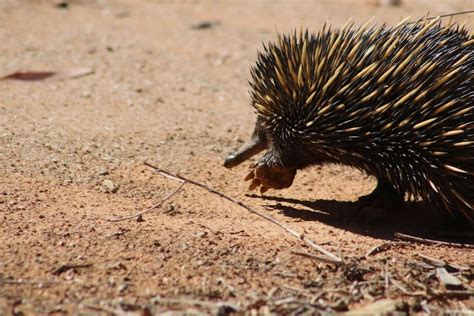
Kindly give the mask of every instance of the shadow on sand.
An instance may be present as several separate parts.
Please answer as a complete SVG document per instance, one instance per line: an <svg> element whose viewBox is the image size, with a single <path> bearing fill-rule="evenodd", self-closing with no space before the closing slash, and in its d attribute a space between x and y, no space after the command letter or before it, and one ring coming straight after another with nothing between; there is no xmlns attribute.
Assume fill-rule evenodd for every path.
<svg viewBox="0 0 474 316"><path fill-rule="evenodd" d="M276 210L286 216L307 221L317 221L362 235L389 240L393 240L395 231L423 238L427 238L452 242L458 242L474 244L474 237L472 233L472 227L467 227L458 221L453 220L435 208L423 202L413 202L394 207L390 210L372 207L366 207L360 208L357 202L329 200L301 200L289 198L248 194L249 197L275 202L264 206L268 209Z"/></svg>

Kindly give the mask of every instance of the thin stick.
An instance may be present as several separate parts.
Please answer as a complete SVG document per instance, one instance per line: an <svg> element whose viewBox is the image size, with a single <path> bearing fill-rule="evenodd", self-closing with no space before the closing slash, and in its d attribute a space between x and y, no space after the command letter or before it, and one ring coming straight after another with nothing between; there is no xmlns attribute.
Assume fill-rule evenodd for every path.
<svg viewBox="0 0 474 316"><path fill-rule="evenodd" d="M469 14L474 13L474 10L471 10L467 11L459 12L448 14L442 15L430 17L426 16L426 18L422 18L421 20L431 20L435 19L439 17L440 18L451 17L459 15ZM414 22L410 22L406 24L412 24L417 23L416 21Z"/></svg>
<svg viewBox="0 0 474 316"><path fill-rule="evenodd" d="M447 290L443 292L437 292L433 293L433 296L438 297L474 297L474 291L470 290L464 290L466 291L461 290L455 291L457 290Z"/></svg>
<svg viewBox="0 0 474 316"><path fill-rule="evenodd" d="M23 285L29 285L44 286L48 286L56 284L60 283L59 282L53 281L34 281L18 279L17 280L5 279L0 279L0 284L4 284Z"/></svg>
<svg viewBox="0 0 474 316"><path fill-rule="evenodd" d="M239 309L238 305L230 302L222 301L215 302L199 300L194 299L182 298L173 299L157 297L152 300L156 303L166 305L191 305L214 309L224 306L230 307L236 311L240 310Z"/></svg>
<svg viewBox="0 0 474 316"><path fill-rule="evenodd" d="M395 231L394 237L399 239L401 240L405 240L413 242L416 242L424 244L436 245L440 245L453 247L460 248L465 248L474 249L474 245L467 244L455 243L440 241L430 239L426 239L396 232Z"/></svg>
<svg viewBox="0 0 474 316"><path fill-rule="evenodd" d="M317 261L330 264L335 264L337 265L341 263L342 262L336 262L333 260L332 259L328 260L327 258L304 252L300 251L291 251L291 254L297 255L311 259Z"/></svg>
<svg viewBox="0 0 474 316"><path fill-rule="evenodd" d="M181 181L181 184L173 191L169 194L162 200L153 205L147 209L133 215L119 218L108 219L109 222L117 222L121 221L140 217L144 214L150 212L156 208L160 207L164 202L174 196L183 186L186 182L178 179L176 180Z"/></svg>
<svg viewBox="0 0 474 316"><path fill-rule="evenodd" d="M390 282L398 289L403 293L407 295L411 295L412 293L407 290L400 282L395 280L392 278L390 278Z"/></svg>
<svg viewBox="0 0 474 316"><path fill-rule="evenodd" d="M94 310L98 311L102 311L113 315L122 316L126 316L130 315L130 314L124 311L117 309L107 307L103 306L95 305L86 305L85 308Z"/></svg>
<svg viewBox="0 0 474 316"><path fill-rule="evenodd" d="M304 235L297 232L291 228L281 223L269 216L239 201L203 184L176 174L172 174L169 172L145 162L144 164L149 167L153 169L158 173L164 176L174 180L181 181L185 183L190 183L204 189L241 207L256 215L257 215L269 221L283 229L291 235L301 240L310 247L327 256L328 260L332 260L334 264L338 263L342 263L342 259L333 254L305 237Z"/></svg>
<svg viewBox="0 0 474 316"><path fill-rule="evenodd" d="M416 255L423 259L426 262L433 266L438 267L446 267L447 265L448 264L444 261L427 256L420 253L416 253Z"/></svg>
<svg viewBox="0 0 474 316"><path fill-rule="evenodd" d="M384 250L389 248L393 245L392 242L384 242L384 243L377 245L370 249L365 255L366 258L370 256L375 253L377 253Z"/></svg>
<svg viewBox="0 0 474 316"><path fill-rule="evenodd" d="M450 14L441 15L439 16L440 18L449 17L460 15L474 13L474 10L470 10L468 11L458 12ZM437 18L435 17L431 17L427 19L429 19L429 20Z"/></svg>
<svg viewBox="0 0 474 316"><path fill-rule="evenodd" d="M385 242L381 244L375 246L368 251L365 255L366 258L372 255L388 249L396 245L410 245L409 243L405 242L398 242L388 241L390 242Z"/></svg>
<svg viewBox="0 0 474 316"><path fill-rule="evenodd" d="M298 292L304 294L311 294L310 290L304 289L302 289L294 287L287 285L282 285L282 288L293 291Z"/></svg>
<svg viewBox="0 0 474 316"><path fill-rule="evenodd" d="M93 264L91 263L88 263L84 264L69 264L63 265L56 269L51 273L54 275L59 275L67 271L72 269L83 268L88 268L93 266Z"/></svg>

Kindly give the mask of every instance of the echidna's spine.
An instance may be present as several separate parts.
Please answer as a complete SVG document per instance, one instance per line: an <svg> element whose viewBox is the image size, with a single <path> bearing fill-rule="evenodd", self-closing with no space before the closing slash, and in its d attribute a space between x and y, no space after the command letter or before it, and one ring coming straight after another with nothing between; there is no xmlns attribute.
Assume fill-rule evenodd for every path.
<svg viewBox="0 0 474 316"><path fill-rule="evenodd" d="M268 132L276 164L298 168L321 162L334 162L352 165L389 182L401 193L407 193L428 200L453 213L460 213L474 224L474 40L464 27L450 24L443 26L439 18L411 23L405 20L393 27L377 27L369 22L359 29L348 23L341 31L324 27L318 34L303 33L279 36L277 42L268 44L258 56L258 61L252 69L251 91L252 103L262 125Z"/></svg>

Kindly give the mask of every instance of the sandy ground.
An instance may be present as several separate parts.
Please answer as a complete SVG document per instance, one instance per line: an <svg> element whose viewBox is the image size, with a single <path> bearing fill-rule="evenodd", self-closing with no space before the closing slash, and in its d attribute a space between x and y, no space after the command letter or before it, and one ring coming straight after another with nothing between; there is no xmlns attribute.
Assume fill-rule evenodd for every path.
<svg viewBox="0 0 474 316"><path fill-rule="evenodd" d="M395 231L435 237L429 227L430 210L414 207L381 216L375 223L354 218L356 198L373 190L375 181L355 170L340 166L319 167L299 173L292 188L269 192L264 196L249 194L244 178L249 162L230 171L221 166L226 155L249 138L255 120L247 97L249 70L262 43L275 38L275 30L286 32L303 25L317 31L325 21L340 27L351 17L360 25L374 15L376 23L396 23L401 17L445 14L474 8L473 1L407 1L401 6L377 6L371 1L223 1L95 0L70 1L67 8L56 7L53 1L24 1L4 0L0 2L0 77L21 70L55 70L90 67L94 74L65 81L37 82L0 81L0 314L84 314L156 313L167 311L195 313L260 312L292 313L356 309L383 298L405 303L403 309L415 312L474 309L473 250L440 246L398 245L364 260L363 256L370 248L392 239ZM143 167L145 161L199 181L265 212L297 230L350 263L344 267L334 267L295 254L291 251L313 252L274 225L225 200L189 184L171 199L139 220L108 222L110 218L131 215L156 203L180 184ZM434 295L445 288L437 279L433 266L422 266L418 253L469 268L464 271L449 269L463 284L456 290L471 291L471 295ZM203 21L212 21L210 29L192 28ZM462 16L457 21L468 19L467 24L474 31L473 16ZM366 288L373 283L379 288Z"/></svg>

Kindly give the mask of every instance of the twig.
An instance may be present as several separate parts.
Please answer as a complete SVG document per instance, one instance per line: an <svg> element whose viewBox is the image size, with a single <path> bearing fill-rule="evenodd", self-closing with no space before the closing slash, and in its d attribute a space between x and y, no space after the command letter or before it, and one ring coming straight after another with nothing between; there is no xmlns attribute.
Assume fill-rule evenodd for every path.
<svg viewBox="0 0 474 316"><path fill-rule="evenodd" d="M474 13L473 9L468 11L458 12L450 14L441 15L439 16L440 18L449 17L460 15ZM435 17L431 17L429 18L427 19L429 20L437 18Z"/></svg>
<svg viewBox="0 0 474 316"><path fill-rule="evenodd" d="M430 239L426 239L409 235L404 234L397 232L395 232L394 237L400 239L400 240L404 240L426 244L435 245L440 245L453 247L460 248L465 248L474 249L474 245L467 244L455 243L440 241Z"/></svg>
<svg viewBox="0 0 474 316"><path fill-rule="evenodd" d="M176 175L157 167L156 167L146 162L144 164L149 167L153 169L158 173L168 178L183 182L182 184L186 183L190 183L204 189L241 207L256 215L257 215L269 221L283 229L291 235L303 241L307 245L312 248L322 253L328 257L328 260L331 260L335 263L341 263L343 260L305 237L304 235L297 232L291 228L281 223L269 216L239 201L203 184L176 174Z"/></svg>
<svg viewBox="0 0 474 316"><path fill-rule="evenodd" d="M420 253L416 253L416 255L423 259L426 262L431 265L435 267L443 267L447 266L447 263L444 261L427 256Z"/></svg>
<svg viewBox="0 0 474 316"><path fill-rule="evenodd" d="M222 301L215 302L183 298L172 299L168 298L162 298L158 296L152 299L154 304L175 305L191 305L198 306L206 308L216 309L222 307L229 307L235 311L239 311L239 306L236 304L230 302Z"/></svg>
<svg viewBox="0 0 474 316"><path fill-rule="evenodd" d="M328 260L327 258L304 252L300 251L291 251L291 254L302 256L313 260L330 264L334 264L338 265L342 263L340 262L336 262L333 260L332 259Z"/></svg>
<svg viewBox="0 0 474 316"><path fill-rule="evenodd" d="M390 278L390 282L398 289L403 293L407 295L412 295L412 293L407 290L400 282L395 280L392 278Z"/></svg>
<svg viewBox="0 0 474 316"><path fill-rule="evenodd" d="M105 312L113 315L122 316L129 316L130 314L122 310L112 308L96 305L85 305L84 307L88 309Z"/></svg>
<svg viewBox="0 0 474 316"><path fill-rule="evenodd" d="M422 18L417 21L410 22L406 23L409 25L421 22L422 21L427 21L439 18L451 17L465 14L469 14L474 13L474 10L468 10L470 11L465 11L448 14L436 16L428 17L429 13L428 14L426 17Z"/></svg>
<svg viewBox="0 0 474 316"><path fill-rule="evenodd" d="M368 251L365 255L366 258L372 255L380 252L390 248L391 246L400 245L410 245L409 243L405 242L398 242L388 241L390 242L385 242L381 244L375 246Z"/></svg>
<svg viewBox="0 0 474 316"><path fill-rule="evenodd" d="M54 284L58 284L60 282L52 281L34 281L18 279L17 280L5 279L0 279L0 284L4 284L21 285L35 285L40 287L45 286L49 286Z"/></svg>
<svg viewBox="0 0 474 316"><path fill-rule="evenodd" d="M274 301L274 305L278 306L281 305L289 304L294 303L301 303L301 300L300 300L295 297L288 297Z"/></svg>
<svg viewBox="0 0 474 316"><path fill-rule="evenodd" d="M314 296L311 298L310 303L312 304L316 304L316 302L324 296L328 294L335 293L339 293L347 295L351 293L351 291L347 290L345 290L345 288L349 288L349 286L341 286L343 287L336 289L337 288L333 288L322 290ZM366 282L358 282L359 285Z"/></svg>
<svg viewBox="0 0 474 316"><path fill-rule="evenodd" d="M273 286L267 294L267 300L270 301L272 299L274 295L279 289L278 287L274 286L274 288Z"/></svg>
<svg viewBox="0 0 474 316"><path fill-rule="evenodd" d="M109 222L117 222L130 219L137 218L141 217L142 215L151 211L159 207L167 200L174 196L182 187L186 182L178 179L181 183L176 189L169 194L163 199L158 202L145 210L137 213L133 215L119 218L108 219Z"/></svg>
<svg viewBox="0 0 474 316"><path fill-rule="evenodd" d="M282 288L296 292L304 294L311 294L310 290L302 289L294 287L287 285L282 285Z"/></svg>
<svg viewBox="0 0 474 316"><path fill-rule="evenodd" d="M74 265L72 264L68 265L68 264L60 266L60 267L56 269L51 273L54 275L59 275L69 270L79 268L87 268L92 266L91 262L87 264L80 264Z"/></svg>
<svg viewBox="0 0 474 316"><path fill-rule="evenodd" d="M391 242L384 242L384 243L377 245L370 249L365 255L366 258L374 254L387 249L391 247L394 244Z"/></svg>
<svg viewBox="0 0 474 316"><path fill-rule="evenodd" d="M445 290L447 291L440 292L436 292L432 293L432 296L439 298L447 297L448 298L461 298L474 297L474 291L470 290L464 290L466 291L460 290Z"/></svg>

